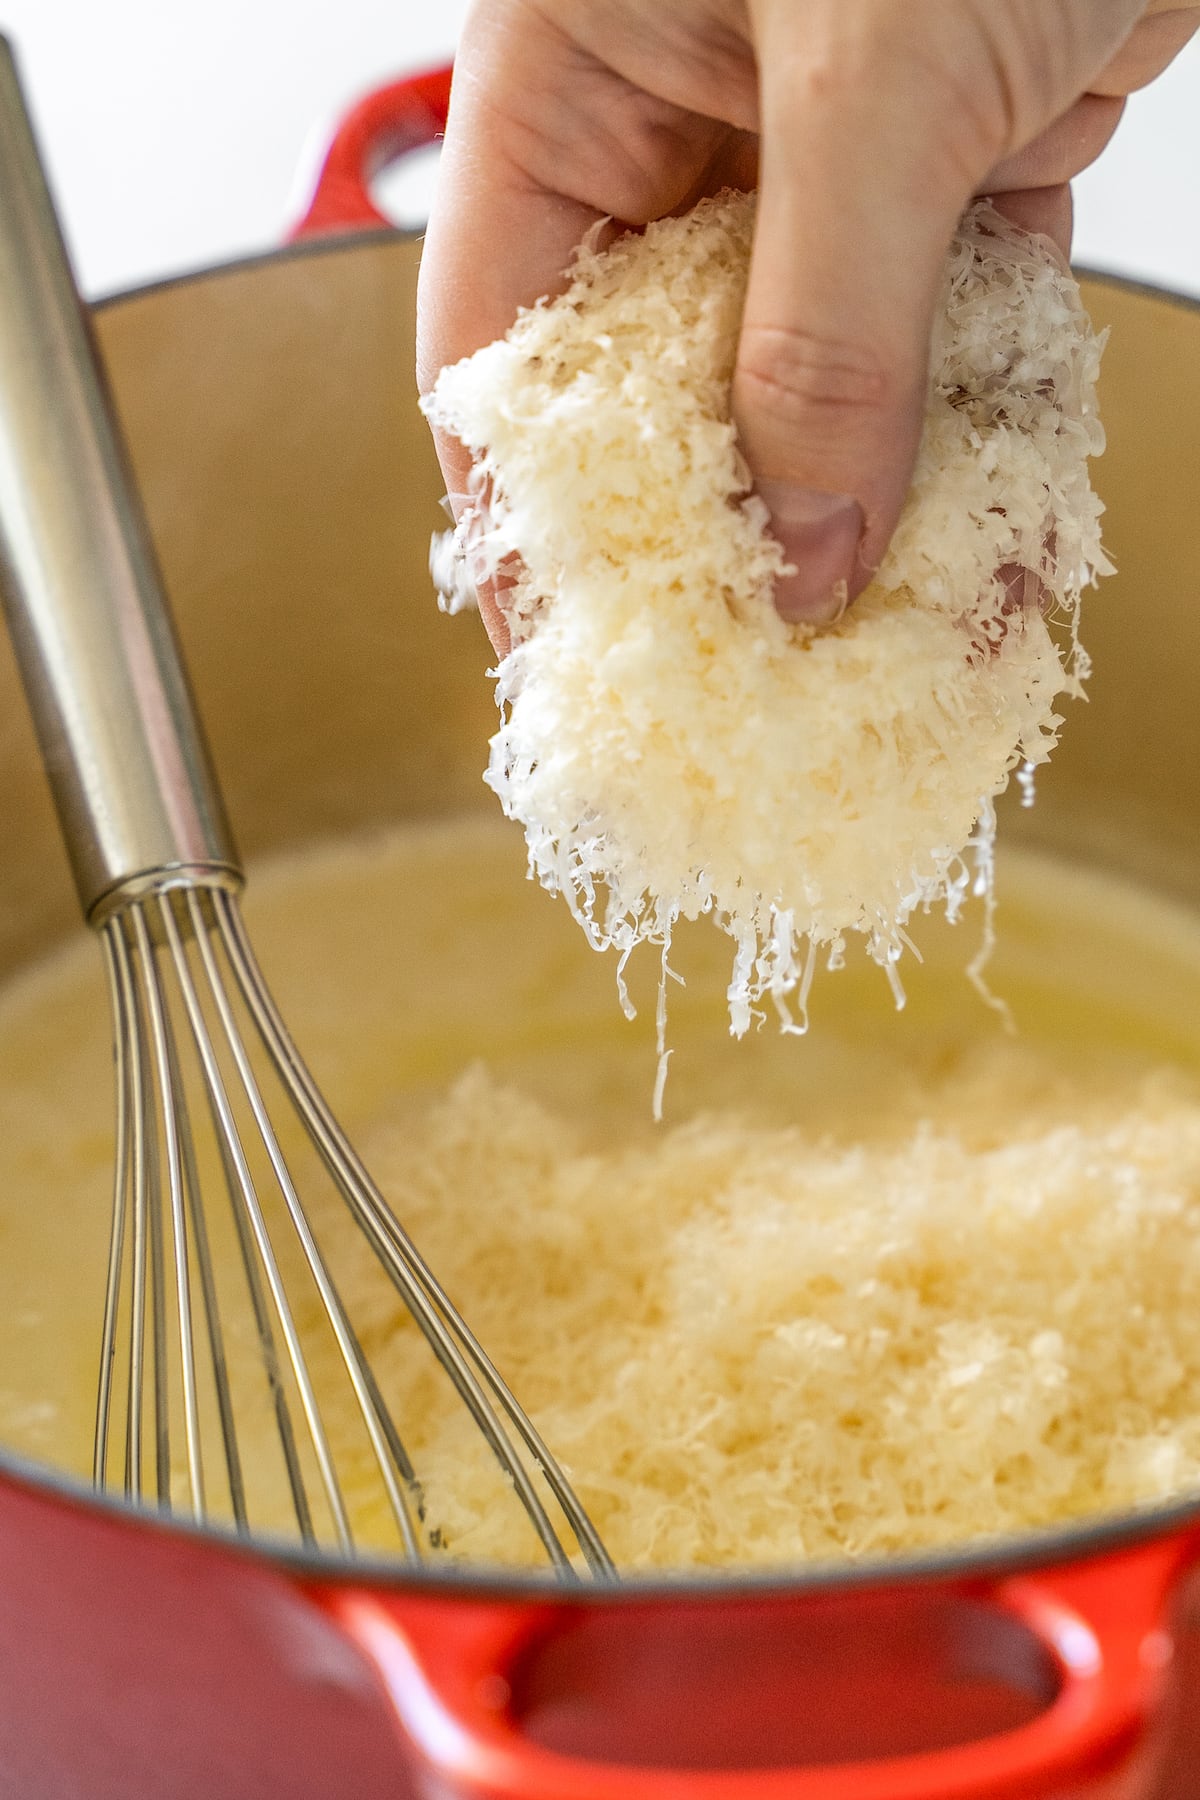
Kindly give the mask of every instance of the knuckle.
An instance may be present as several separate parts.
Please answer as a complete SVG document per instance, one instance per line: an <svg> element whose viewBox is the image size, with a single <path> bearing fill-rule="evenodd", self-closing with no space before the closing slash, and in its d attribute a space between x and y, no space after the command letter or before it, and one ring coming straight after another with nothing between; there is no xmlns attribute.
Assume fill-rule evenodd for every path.
<svg viewBox="0 0 1200 1800"><path fill-rule="evenodd" d="M867 347L825 337L792 327L748 324L744 327L735 379L744 399L785 418L805 416L816 410L886 413L898 402L896 375L883 358Z"/></svg>

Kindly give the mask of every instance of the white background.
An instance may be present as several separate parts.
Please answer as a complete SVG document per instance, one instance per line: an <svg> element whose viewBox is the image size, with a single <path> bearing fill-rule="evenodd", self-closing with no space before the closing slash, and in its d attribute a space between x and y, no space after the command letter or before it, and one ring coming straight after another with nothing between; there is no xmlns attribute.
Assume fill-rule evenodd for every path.
<svg viewBox="0 0 1200 1800"><path fill-rule="evenodd" d="M92 296L268 247L277 242L299 208L299 170L312 167L315 147L342 106L378 81L449 58L468 0L213 0L0 0L0 24L17 44L82 281ZM1133 100L1115 144L1077 186L1078 260L1200 293L1200 45L1193 44L1162 83Z"/></svg>

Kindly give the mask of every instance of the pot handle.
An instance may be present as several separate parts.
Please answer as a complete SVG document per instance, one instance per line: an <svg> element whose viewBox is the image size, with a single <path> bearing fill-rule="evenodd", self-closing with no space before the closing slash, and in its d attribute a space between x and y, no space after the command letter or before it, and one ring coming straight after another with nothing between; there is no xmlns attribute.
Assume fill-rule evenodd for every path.
<svg viewBox="0 0 1200 1800"><path fill-rule="evenodd" d="M370 182L383 168L411 152L435 143L445 130L452 70L446 66L404 78L374 90L353 105L339 121L321 160L313 191L304 214L288 235L290 241L351 230L392 228L371 198Z"/></svg>
<svg viewBox="0 0 1200 1800"><path fill-rule="evenodd" d="M573 1623L598 1614L588 1602L538 1605L339 1588L324 1591L320 1601L374 1667L396 1714L403 1742L419 1769L418 1790L446 1800L1148 1800L1166 1729L1165 1693L1172 1654L1169 1615L1184 1570L1200 1553L1200 1539L1177 1535L1052 1571L993 1582L959 1583L950 1592L1022 1625L1035 1636L1059 1679L1053 1699L1029 1723L944 1750L814 1766L717 1768L699 1755L692 1766L651 1766L561 1753L526 1736L512 1701L531 1657ZM676 1667L687 1664L691 1601L602 1601L609 1613L652 1611L678 1620ZM810 1597L799 1593L792 1604L802 1608ZM723 1664L732 1683L739 1669Z"/></svg>

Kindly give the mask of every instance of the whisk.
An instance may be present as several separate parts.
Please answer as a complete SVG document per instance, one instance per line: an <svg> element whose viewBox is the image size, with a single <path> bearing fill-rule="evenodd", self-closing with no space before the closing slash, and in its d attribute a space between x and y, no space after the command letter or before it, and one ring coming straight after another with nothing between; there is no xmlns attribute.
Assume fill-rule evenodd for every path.
<svg viewBox="0 0 1200 1800"><path fill-rule="evenodd" d="M558 1574L612 1576L613 1564L566 1476L377 1189L303 1063L262 977L238 909L243 876L194 707L152 552L50 198L9 49L0 39L0 589L85 919L99 932L112 994L117 1096L115 1175L96 1412L94 1484L199 1521L230 1520L241 1533L261 1529L247 1469L247 1433L273 1432L287 1515L304 1541L355 1549L351 1512L326 1420L331 1366L342 1406L350 1405L400 1551L414 1560L434 1549L418 1476L334 1275L336 1239L357 1226L466 1407ZM294 1173L298 1145L309 1144L341 1203L323 1245ZM247 1345L254 1392L246 1399Z"/></svg>

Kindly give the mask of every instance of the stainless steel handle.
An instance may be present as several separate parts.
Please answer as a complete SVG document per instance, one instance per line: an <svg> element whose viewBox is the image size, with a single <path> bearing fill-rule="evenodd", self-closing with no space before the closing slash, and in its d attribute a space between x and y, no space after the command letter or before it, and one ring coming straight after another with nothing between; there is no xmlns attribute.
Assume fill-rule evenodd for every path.
<svg viewBox="0 0 1200 1800"><path fill-rule="evenodd" d="M173 874L223 883L240 881L237 856L188 684L154 556L81 299L77 292L9 46L0 37L0 594L85 916L98 924L126 888L165 884Z"/></svg>

